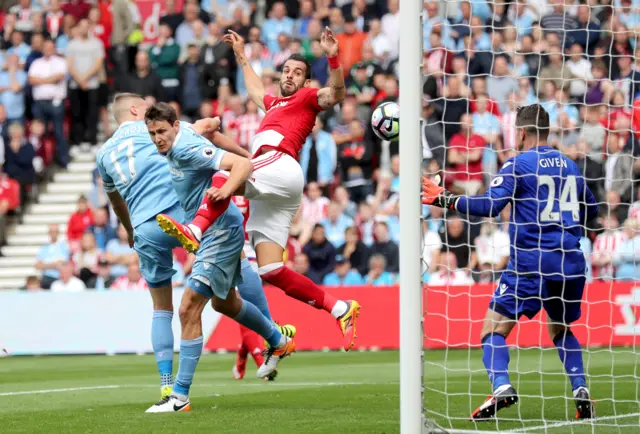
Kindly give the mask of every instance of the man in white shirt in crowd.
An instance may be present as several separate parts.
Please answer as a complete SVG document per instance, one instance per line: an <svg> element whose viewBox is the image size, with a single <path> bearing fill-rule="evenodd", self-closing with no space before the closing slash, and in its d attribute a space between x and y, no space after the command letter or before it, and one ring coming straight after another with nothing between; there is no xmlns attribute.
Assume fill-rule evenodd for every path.
<svg viewBox="0 0 640 434"><path fill-rule="evenodd" d="M62 168L66 168L69 159L68 146L63 129L65 113L64 101L67 95L67 85L66 80L67 64L64 59L56 55L56 49L55 42L51 40L45 40L43 47L43 56L32 63L28 72L28 82L32 86L33 104L32 110L35 119L41 120L46 125L52 123L54 127L54 133L56 141L57 164Z"/></svg>
<svg viewBox="0 0 640 434"><path fill-rule="evenodd" d="M437 272L433 273L427 283L432 286L445 286L468 285L475 283L466 270L458 269L457 258L453 252L445 252L441 254L441 262L438 268Z"/></svg>
<svg viewBox="0 0 640 434"><path fill-rule="evenodd" d="M85 284L78 278L73 275L73 265L69 262L65 262L59 269L60 274L60 278L54 282L51 286L51 292L81 292L87 289L86 288Z"/></svg>
<svg viewBox="0 0 640 434"><path fill-rule="evenodd" d="M60 233L59 227L56 223L49 225L49 236L50 240L48 244L43 245L40 249L36 261L35 268L41 272L41 284L43 289L49 289L53 283L60 278L59 268L70 259L70 250L67 242L59 237Z"/></svg>
<svg viewBox="0 0 640 434"><path fill-rule="evenodd" d="M485 218L480 230L480 234L474 241L477 260L479 270L490 277L489 281L496 281L500 271L504 270L509 260L510 254L510 241L509 234L500 227L494 219Z"/></svg>

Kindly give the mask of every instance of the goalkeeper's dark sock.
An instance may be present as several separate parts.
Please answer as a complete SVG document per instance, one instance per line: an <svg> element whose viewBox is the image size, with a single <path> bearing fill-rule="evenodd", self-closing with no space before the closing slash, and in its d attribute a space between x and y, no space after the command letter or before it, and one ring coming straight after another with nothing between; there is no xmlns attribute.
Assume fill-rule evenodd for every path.
<svg viewBox="0 0 640 434"><path fill-rule="evenodd" d="M490 333L484 337L482 341L483 349L483 362L488 373L494 392L501 386L510 384L508 368L510 357L505 338L503 335L496 333Z"/></svg>
<svg viewBox="0 0 640 434"><path fill-rule="evenodd" d="M567 332L558 334L554 339L554 343L558 350L558 354L568 375L573 391L581 387L586 387L586 381L583 362L581 346L577 339L569 329Z"/></svg>

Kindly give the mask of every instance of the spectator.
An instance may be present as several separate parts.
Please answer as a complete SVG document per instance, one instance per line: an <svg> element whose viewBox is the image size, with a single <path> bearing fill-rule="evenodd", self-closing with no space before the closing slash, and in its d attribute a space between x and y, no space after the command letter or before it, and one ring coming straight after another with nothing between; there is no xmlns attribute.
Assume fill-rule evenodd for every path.
<svg viewBox="0 0 640 434"><path fill-rule="evenodd" d="M379 173L377 187L375 196L369 196L368 201L375 211L377 215L388 216L394 214L398 205L399 197L399 193L392 191L392 177L390 173L386 171Z"/></svg>
<svg viewBox="0 0 640 434"><path fill-rule="evenodd" d="M98 89L100 85L99 74L103 67L104 55L104 48L101 42L89 35L89 25L87 20L83 19L78 24L78 37L72 40L67 49L67 60L71 79L69 83L69 96L71 101L72 123L71 121L70 142L75 145L87 142L91 145L96 145L97 141L98 106Z"/></svg>
<svg viewBox="0 0 640 434"><path fill-rule="evenodd" d="M603 165L594 160L592 156L595 155L590 149L588 144L585 139L581 138L577 141L577 145L564 149L567 156L575 161L578 166L579 171L585 178L587 185L594 195L597 202L600 202L604 196L604 186L602 180L605 178Z"/></svg>
<svg viewBox="0 0 640 434"><path fill-rule="evenodd" d="M343 215L340 205L335 202L331 202L328 206L327 218L322 221L321 223L325 230L325 233L329 241L334 247L338 248L345 243L345 230L353 225L353 220Z"/></svg>
<svg viewBox="0 0 640 434"><path fill-rule="evenodd" d="M630 53L617 57L616 61L618 66L619 72L613 76L613 84L614 88L621 91L624 97L624 102L626 106L632 106L634 101L640 92L640 72L636 70L632 67L632 55Z"/></svg>
<svg viewBox="0 0 640 434"><path fill-rule="evenodd" d="M362 58L362 53L363 47L367 38L367 34L358 30L355 23L354 17L350 14L345 16L344 29L344 33L337 35L336 38L339 44L339 55L345 76L348 74L352 66L359 62Z"/></svg>
<svg viewBox="0 0 640 434"><path fill-rule="evenodd" d="M18 57L19 61L20 68L23 69L26 63L28 57L31 52L31 48L24 40L24 34L19 31L14 31L11 36L11 47L7 49L6 54L14 54Z"/></svg>
<svg viewBox="0 0 640 434"><path fill-rule="evenodd" d="M356 286L364 284L364 280L360 274L355 270L351 268L351 265L348 259L341 255L337 255L335 259L335 270L324 277L323 281L323 285L334 286Z"/></svg>
<svg viewBox="0 0 640 434"><path fill-rule="evenodd" d="M355 219L357 212L357 205L351 200L347 189L342 186L337 186L334 191L333 199L340 207L342 213L347 217L351 219Z"/></svg>
<svg viewBox="0 0 640 434"><path fill-rule="evenodd" d="M638 222L634 219L627 219L624 224L623 231L626 241L622 242L618 249L614 252L612 261L614 266L616 267L615 278L619 280L628 280L637 281L640 277L640 266L637 260L640 249L640 237L638 234Z"/></svg>
<svg viewBox="0 0 640 434"><path fill-rule="evenodd" d="M165 97L166 101L178 101L179 79L179 69L178 60L180 56L180 48L176 43L172 35L172 31L170 26L162 23L159 27L159 35L155 44L149 49L149 58L153 71L161 79L161 85L163 89L162 93Z"/></svg>
<svg viewBox="0 0 640 434"><path fill-rule="evenodd" d="M105 251L107 244L111 241L117 239L116 231L110 224L107 210L103 208L94 209L93 216L94 223L86 229L86 230L94 235L97 247L101 251Z"/></svg>
<svg viewBox="0 0 640 434"><path fill-rule="evenodd" d="M575 78L571 71L563 61L563 52L560 46L554 45L549 47L547 56L549 60L548 65L541 69L540 73L538 76L538 94L543 93L543 87L547 81L552 81L555 85L557 89L563 89L568 91L571 85L571 81Z"/></svg>
<svg viewBox="0 0 640 434"><path fill-rule="evenodd" d="M581 101L587 90L587 82L593 78L591 71L591 62L583 56L583 48L579 43L574 43L571 47L570 51L571 57L566 62L566 67L568 67L575 79L571 81L569 91L572 98L577 99Z"/></svg>
<svg viewBox="0 0 640 434"><path fill-rule="evenodd" d="M374 239L374 229L375 223L374 216L374 212L371 206L367 202L363 202L359 204L358 214L355 219L357 226L359 232L363 242L370 247L373 245Z"/></svg>
<svg viewBox="0 0 640 434"><path fill-rule="evenodd" d="M69 262L64 262L60 267L60 276L58 280L54 281L51 285L50 290L53 292L82 292L86 290L86 286L84 282L78 278L73 275L73 265Z"/></svg>
<svg viewBox="0 0 640 434"><path fill-rule="evenodd" d="M111 52L109 56L114 66L116 76L122 76L129 72L128 43L128 39L135 29L135 26L128 0L111 0L111 10L113 18L113 26L110 40L111 46L110 48Z"/></svg>
<svg viewBox="0 0 640 434"><path fill-rule="evenodd" d="M451 139L449 143L448 161L450 165L450 173L453 180L452 190L460 192L462 194L473 195L478 193L483 186L483 166L482 159L486 144L484 138L472 132L473 127L472 118L468 113L462 116L460 123L461 132L454 135Z"/></svg>
<svg viewBox="0 0 640 434"><path fill-rule="evenodd" d="M203 101L202 90L201 86L202 80L202 66L200 63L200 47L192 42L188 47L187 52L187 58L180 68L181 98L181 103L182 113L187 117L194 120L198 117L201 105Z"/></svg>
<svg viewBox="0 0 640 434"><path fill-rule="evenodd" d="M448 143L452 136L460 131L460 123L462 115L469 112L469 101L463 97L461 83L459 78L455 76L451 76L447 81L447 85L443 90L443 95L447 100L437 102L438 110L442 115L441 120L443 124L444 135ZM430 95L435 99L436 95Z"/></svg>
<svg viewBox="0 0 640 434"><path fill-rule="evenodd" d="M373 254L369 260L369 271L365 278L364 277L365 284L375 286L390 286L396 284L396 279L391 273L387 271L387 261L384 255L380 254Z"/></svg>
<svg viewBox="0 0 640 434"><path fill-rule="evenodd" d="M135 71L122 79L116 85L117 89L122 92L126 92L135 93L145 98L149 103L153 103L163 101L162 86L162 80L152 71L148 52L139 50L135 57Z"/></svg>
<svg viewBox="0 0 640 434"><path fill-rule="evenodd" d="M63 22L64 12L61 7L61 0L49 0L49 8L46 14L45 18L46 28L51 38L56 39L58 35L62 33L62 26Z"/></svg>
<svg viewBox="0 0 640 434"><path fill-rule="evenodd" d="M83 0L69 0L62 5L62 9L65 14L73 16L76 22L87 18L91 9L91 5Z"/></svg>
<svg viewBox="0 0 640 434"><path fill-rule="evenodd" d="M70 218L67 224L67 239L74 251L81 238L83 233L93 224L93 211L88 207L88 202L85 196L80 196L77 201L77 208L75 212L71 214Z"/></svg>
<svg viewBox="0 0 640 434"><path fill-rule="evenodd" d="M0 49L5 50L11 47L11 37L15 30L16 30L17 18L15 14L9 13L4 16L3 25L2 42L1 40Z"/></svg>
<svg viewBox="0 0 640 434"><path fill-rule="evenodd" d="M31 37L31 49L30 53L27 57L24 67L24 72L28 72L33 62L37 59L42 57L44 53L42 53L44 41L44 37L42 33L34 33Z"/></svg>
<svg viewBox="0 0 640 434"><path fill-rule="evenodd" d="M236 139L237 144L249 151L251 147L251 142L258 130L263 117L262 113L258 112L258 107L253 100L248 100L246 103L246 113L242 114L229 124L230 132Z"/></svg>
<svg viewBox="0 0 640 434"><path fill-rule="evenodd" d="M494 60L493 73L487 79L487 95L498 104L500 112L503 113L508 110L508 95L518 91L518 81L510 74L509 67L507 60L504 56L497 55Z"/></svg>
<svg viewBox="0 0 640 434"><path fill-rule="evenodd" d="M106 259L111 266L110 272L112 276L119 277L127 273L127 267L129 264L137 259L135 251L129 246L128 237L126 230L122 224L120 224L117 233L117 238L108 241L105 249L106 255Z"/></svg>
<svg viewBox="0 0 640 434"><path fill-rule="evenodd" d="M4 245L6 241L7 228L8 224L7 219L7 214L11 211L15 210L20 207L20 186L16 181L10 178L4 173L0 171L0 246Z"/></svg>
<svg viewBox="0 0 640 434"><path fill-rule="evenodd" d="M482 137L487 144L494 145L499 142L500 134L500 123L498 117L492 113L488 111L490 102L488 98L484 95L478 95L476 102L476 111L472 116L472 130L474 135L478 135Z"/></svg>
<svg viewBox="0 0 640 434"><path fill-rule="evenodd" d="M307 275L314 283L321 284L325 276L333 270L336 253L335 247L326 239L324 227L320 224L316 224L313 229L311 239L309 243L303 247L303 253L308 257L309 269Z"/></svg>
<svg viewBox="0 0 640 434"><path fill-rule="evenodd" d="M274 52L278 52L278 36L281 34L292 35L294 29L295 21L285 15L287 15L287 10L285 4L281 2L274 2L268 18L262 26L262 34L269 51Z"/></svg>
<svg viewBox="0 0 640 434"><path fill-rule="evenodd" d="M15 25L15 29L24 32L30 32L33 30L33 26L31 18L33 13L38 13L41 11L40 7L33 5L31 0L19 0L17 4L9 8L8 13L14 15L17 19Z"/></svg>
<svg viewBox="0 0 640 434"><path fill-rule="evenodd" d="M466 271L458 268L457 260L455 254L451 252L448 252L441 255L442 261L438 266L437 271L431 275L428 284L432 286L446 286L469 285L473 284L474 282Z"/></svg>
<svg viewBox="0 0 640 434"><path fill-rule="evenodd" d="M109 261L105 259L99 259L97 266L97 274L91 279L86 284L87 288L94 289L98 291L103 291L108 290L115 281L116 277L112 275ZM126 274L126 267L125 272Z"/></svg>
<svg viewBox="0 0 640 434"><path fill-rule="evenodd" d="M59 268L70 259L70 251L67 242L59 237L59 225L50 223L48 232L49 236L49 243L40 247L36 261L35 268L41 272L41 284L43 289L50 289L52 283L60 278Z"/></svg>
<svg viewBox="0 0 640 434"><path fill-rule="evenodd" d="M300 155L300 163L305 175L305 183L317 182L322 189L326 189L334 180L334 174L336 169L337 155L336 143L332 135L323 130L323 123L320 117L316 117L316 122L311 135L307 138Z"/></svg>
<svg viewBox="0 0 640 434"><path fill-rule="evenodd" d="M374 229L374 234L375 240L371 248L372 255L380 254L384 256L386 260L386 269L392 273L398 273L399 269L399 252L398 245L391 240L389 234L389 228L387 223L381 221L376 223Z"/></svg>
<svg viewBox="0 0 640 434"><path fill-rule="evenodd" d="M615 274L614 255L620 248L627 239L625 234L618 229L618 218L614 215L607 215L600 220L604 231L597 236L594 241L593 250L591 257L591 263L593 267L593 277L596 279L609 279L613 278Z"/></svg>
<svg viewBox="0 0 640 434"><path fill-rule="evenodd" d="M179 25L175 31L175 35L176 43L181 47L185 47L190 43L195 43L197 38L196 34L196 30L198 30L198 26L202 26L203 22L199 20L200 8L195 2L190 2L185 5L183 10L184 18L183 22Z"/></svg>
<svg viewBox="0 0 640 434"><path fill-rule="evenodd" d="M301 216L304 221L312 225L319 223L327 217L328 211L329 199L323 196L319 185L314 182L309 182L306 187L306 194L303 196L301 206Z"/></svg>
<svg viewBox="0 0 640 434"><path fill-rule="evenodd" d="M28 276L26 280L26 284L24 288L21 288L27 291L41 291L42 289L41 285L40 280L37 276Z"/></svg>
<svg viewBox="0 0 640 434"><path fill-rule="evenodd" d="M603 163L605 141L607 132L605 128L600 121L601 105L597 104L598 105L588 105L585 109L585 119L580 132L580 139L584 140L587 146L590 151L589 156L595 163Z"/></svg>
<svg viewBox="0 0 640 434"><path fill-rule="evenodd" d="M210 22L208 26L208 33L204 45L201 47L199 64L202 65L202 81L205 85L203 88L203 97L206 99L214 99L217 94L217 89L220 82L225 79L229 81L234 79L233 69L235 65L233 50L226 44L222 40L223 35L222 30L219 24L215 22Z"/></svg>
<svg viewBox="0 0 640 434"><path fill-rule="evenodd" d="M310 272L309 263L309 259L306 254L302 253L297 253L293 259L293 263L292 267L293 271L305 276L305 277L309 277L309 270Z"/></svg>
<svg viewBox="0 0 640 434"><path fill-rule="evenodd" d="M245 15L242 8L236 8L233 12L230 23L227 27L227 31L229 30L233 31L237 33L242 37L246 39L248 35L250 27L250 16Z"/></svg>
<svg viewBox="0 0 640 434"><path fill-rule="evenodd" d="M75 274L86 284L96 276L99 257L99 252L96 246L96 240L94 236L91 232L85 232L82 236L79 248L72 256L72 260L75 265Z"/></svg>
<svg viewBox="0 0 640 434"><path fill-rule="evenodd" d="M622 133L611 132L608 136L608 157L605 163L605 178L604 182L605 186L605 191L615 190L625 202L629 202L631 193L632 181L632 174L634 161L633 157L624 150L626 141Z"/></svg>
<svg viewBox="0 0 640 434"><path fill-rule="evenodd" d="M389 58L394 59L398 57L399 49L399 38L401 30L399 11L399 0L388 0L387 6L388 12L381 18L381 24L382 32L389 41L390 45L390 51Z"/></svg>
<svg viewBox="0 0 640 434"><path fill-rule="evenodd" d="M441 235L444 249L448 252L453 252L456 257L456 264L461 268L467 268L471 262L472 248L469 241L470 237L469 231L465 227L465 223L459 215L455 214L451 215L447 215L446 224L446 230Z"/></svg>
<svg viewBox="0 0 640 434"><path fill-rule="evenodd" d="M129 264L127 275L124 275L117 278L110 287L111 290L120 291L128 291L149 290L146 281L142 277L140 270L138 261L135 261Z"/></svg>
<svg viewBox="0 0 640 434"><path fill-rule="evenodd" d="M338 254L343 256L350 261L351 267L357 271L362 275L366 274L368 270L368 263L370 255L370 249L364 244L360 238L360 235L358 231L355 227L350 227L345 230L345 243L337 249Z"/></svg>
<svg viewBox="0 0 640 434"><path fill-rule="evenodd" d="M592 7L588 4L579 4L577 10L577 17L578 25L577 29L571 32L571 38L575 43L580 44L583 49L588 53L591 54L601 36L600 25L592 20Z"/></svg>
<svg viewBox="0 0 640 434"><path fill-rule="evenodd" d="M510 241L509 234L503 230L501 226L491 219L486 218L480 229L480 235L475 238L474 243L477 261L477 268L481 271L488 271L494 274L494 278L490 281L495 281L499 275L498 273L505 269L509 260L510 254Z"/></svg>
<svg viewBox="0 0 640 434"><path fill-rule="evenodd" d="M423 248L422 252L423 274L433 268L430 266L437 264L443 245L439 233L431 228L425 219L423 227L423 242L422 240Z"/></svg>
<svg viewBox="0 0 640 434"><path fill-rule="evenodd" d="M17 54L8 54L5 59L6 72L0 72L0 103L6 108L7 116L7 122L11 123L15 122L20 123L24 123L25 109L25 94L24 89L27 79L27 75L20 66Z"/></svg>
<svg viewBox="0 0 640 434"><path fill-rule="evenodd" d="M375 57L384 61L389 60L389 57L392 50L391 42L382 31L381 21L377 19L373 19L369 21L369 30L367 40L370 44L373 50Z"/></svg>
<svg viewBox="0 0 640 434"><path fill-rule="evenodd" d="M24 205L27 199L27 195L36 181L35 169L33 164L35 156L35 150L32 144L27 141L25 137L23 124L15 122L8 127L9 137L9 142L5 150L5 159L4 170L8 176L16 180L20 185L20 203Z"/></svg>

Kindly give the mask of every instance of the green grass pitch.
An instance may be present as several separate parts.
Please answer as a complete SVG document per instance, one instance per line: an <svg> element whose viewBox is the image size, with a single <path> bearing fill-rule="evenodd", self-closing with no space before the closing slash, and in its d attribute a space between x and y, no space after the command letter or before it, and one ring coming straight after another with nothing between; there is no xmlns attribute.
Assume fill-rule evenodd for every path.
<svg viewBox="0 0 640 434"><path fill-rule="evenodd" d="M232 355L206 355L201 358L192 392L192 412L184 414L147 415L143 412L160 397L153 356L8 357L0 360L0 433L189 433L206 431L220 433L399 433L399 365L397 352L351 353L299 353L282 362L279 379L273 383L266 383L254 378L255 369L252 365L243 381L231 380ZM467 421L468 416L490 390L478 350L427 351L425 357L425 394L429 416L446 428L493 431L567 433L640 433L640 356L629 349L593 350L586 355L592 393L597 400L597 420L592 423L576 423L569 388L555 351L532 349L512 352L511 369L522 373L511 377L521 396L520 404L501 412L499 421L475 425Z"/></svg>

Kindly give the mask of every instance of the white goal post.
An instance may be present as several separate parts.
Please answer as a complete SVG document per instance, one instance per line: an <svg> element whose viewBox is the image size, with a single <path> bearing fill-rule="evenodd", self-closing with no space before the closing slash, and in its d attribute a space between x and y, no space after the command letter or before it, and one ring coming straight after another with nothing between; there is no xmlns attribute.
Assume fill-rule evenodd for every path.
<svg viewBox="0 0 640 434"><path fill-rule="evenodd" d="M400 138L400 190L403 198L400 202L400 343L400 418L402 434L418 434L422 432L423 422L423 369L422 358L423 346L422 325L423 315L421 273L422 230L421 225L421 203L420 198L421 184L422 145L420 129L420 122L422 91L422 18L423 5L421 0L400 0L400 18L401 26L399 56L400 71L399 90L399 102L402 115Z"/></svg>

